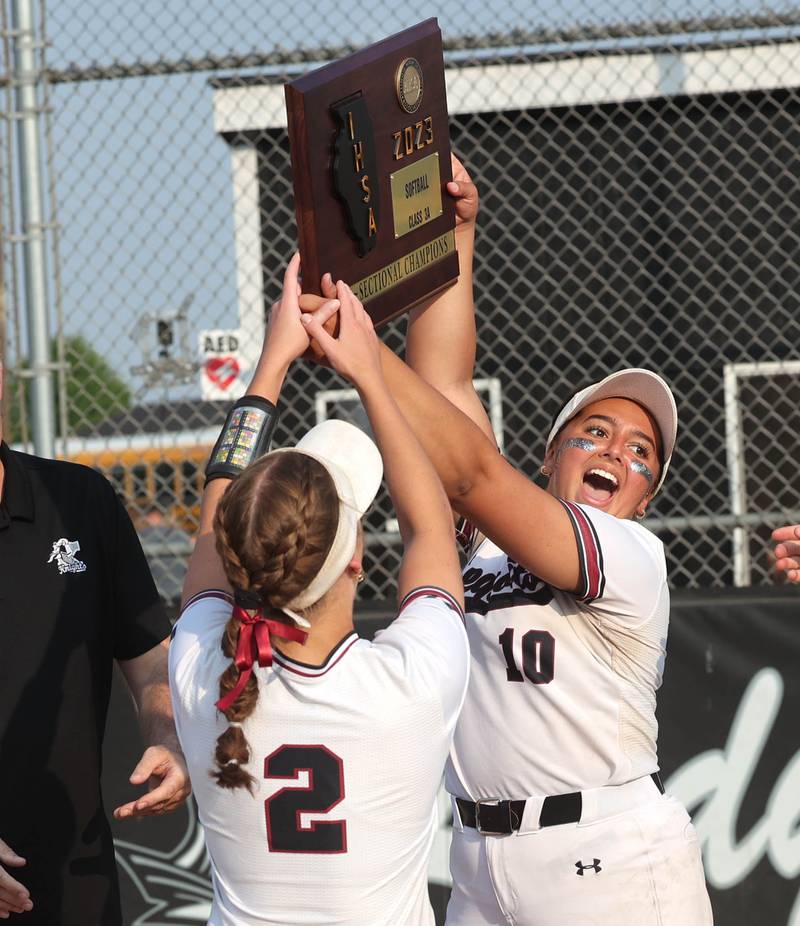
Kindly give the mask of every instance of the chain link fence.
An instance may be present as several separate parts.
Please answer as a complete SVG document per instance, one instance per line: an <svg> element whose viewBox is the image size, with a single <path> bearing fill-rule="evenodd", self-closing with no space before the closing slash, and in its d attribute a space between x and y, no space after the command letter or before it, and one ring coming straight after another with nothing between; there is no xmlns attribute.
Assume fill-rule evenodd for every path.
<svg viewBox="0 0 800 926"><path fill-rule="evenodd" d="M443 3L437 11L445 42L452 142L482 189L476 285L479 338L477 370L507 456L532 477L539 469L547 427L556 409L578 386L623 366L647 366L665 375L675 390L683 423L670 477L645 522L664 539L676 588L770 583L769 529L800 517L794 462L800 425L798 310L800 95L800 8L734 2L537 3ZM422 5L359 7L300 2L262 5L242 3L123 4L70 0L34 8L43 216L35 229L26 217L16 127L21 124L18 0L8 0L4 15L5 80L2 329L7 370L6 437L26 445L32 436L25 400L43 359L32 362L26 248L36 234L46 241L47 316L58 453L100 467L117 485L141 532L164 598L176 598L198 514L202 467L226 407L243 382L260 344L262 321L296 241L282 84L307 69L427 17ZM364 416L331 372L299 365L287 384L277 443L293 442L322 415ZM400 548L388 499L382 495L368 519L369 574L363 597L382 601L393 595ZM392 346L401 350L405 324L399 320L385 331Z"/></svg>

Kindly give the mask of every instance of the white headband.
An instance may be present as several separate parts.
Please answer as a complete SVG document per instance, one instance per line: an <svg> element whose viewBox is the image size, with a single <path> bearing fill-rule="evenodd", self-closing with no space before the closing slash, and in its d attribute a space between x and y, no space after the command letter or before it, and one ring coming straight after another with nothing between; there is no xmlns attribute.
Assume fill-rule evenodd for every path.
<svg viewBox="0 0 800 926"><path fill-rule="evenodd" d="M354 425L335 419L330 419L313 428L299 441L296 447L272 451L277 454L291 450L307 455L318 461L331 476L339 499L339 512L336 535L320 570L305 590L288 603L287 608L297 611L308 607L320 600L343 573L356 548L360 520L375 498L382 479L383 467L380 453L371 438Z"/></svg>

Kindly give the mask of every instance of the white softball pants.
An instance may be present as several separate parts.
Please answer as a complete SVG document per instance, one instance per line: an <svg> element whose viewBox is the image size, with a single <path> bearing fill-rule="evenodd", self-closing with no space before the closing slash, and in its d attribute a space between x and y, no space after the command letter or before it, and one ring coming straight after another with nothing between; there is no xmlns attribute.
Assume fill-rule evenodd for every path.
<svg viewBox="0 0 800 926"><path fill-rule="evenodd" d="M474 829L462 826L456 809L450 861L453 889L447 912L446 926L691 926L709 926L713 923L697 836L685 808L675 799L661 794L648 778L634 783L633 806L604 816L604 811L619 809L603 793L613 789L585 792L581 822L538 828L538 807L526 808L520 832L509 835L483 836Z"/></svg>

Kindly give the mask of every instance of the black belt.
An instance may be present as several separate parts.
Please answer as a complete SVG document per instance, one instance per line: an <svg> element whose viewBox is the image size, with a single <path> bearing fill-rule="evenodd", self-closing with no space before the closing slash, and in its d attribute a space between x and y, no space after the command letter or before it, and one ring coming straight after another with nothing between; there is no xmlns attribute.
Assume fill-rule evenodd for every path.
<svg viewBox="0 0 800 926"><path fill-rule="evenodd" d="M520 828L526 800L480 801L476 803L456 797L456 804L463 825L473 828L486 835L508 835ZM545 797L543 801L539 819L540 828L580 821L582 810L582 796L580 791ZM650 776L658 789L663 795L664 789L659 773L655 772Z"/></svg>

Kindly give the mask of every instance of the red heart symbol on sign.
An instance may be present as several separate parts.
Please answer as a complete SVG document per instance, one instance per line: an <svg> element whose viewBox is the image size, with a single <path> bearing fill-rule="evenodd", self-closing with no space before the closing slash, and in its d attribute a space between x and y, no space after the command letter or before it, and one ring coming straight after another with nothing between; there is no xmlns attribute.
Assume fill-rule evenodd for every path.
<svg viewBox="0 0 800 926"><path fill-rule="evenodd" d="M240 370L240 365L238 361L235 357L230 356L226 357L217 357L211 358L206 361L205 370L207 376L217 387L224 390L228 388L236 379Z"/></svg>

